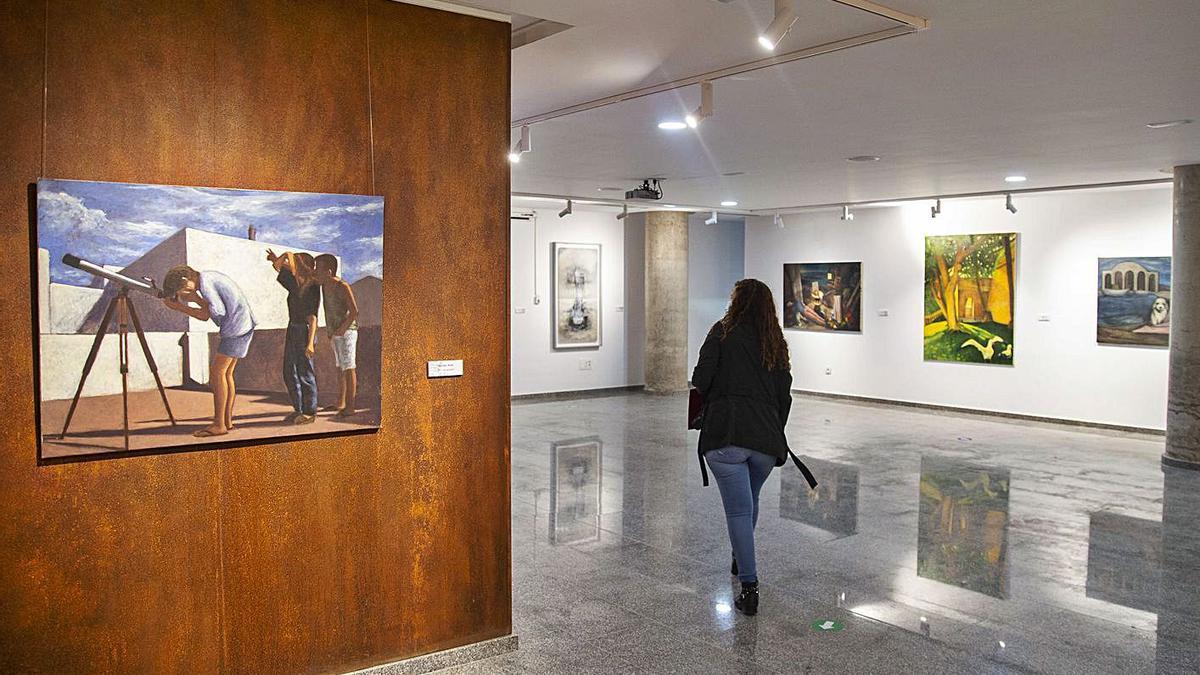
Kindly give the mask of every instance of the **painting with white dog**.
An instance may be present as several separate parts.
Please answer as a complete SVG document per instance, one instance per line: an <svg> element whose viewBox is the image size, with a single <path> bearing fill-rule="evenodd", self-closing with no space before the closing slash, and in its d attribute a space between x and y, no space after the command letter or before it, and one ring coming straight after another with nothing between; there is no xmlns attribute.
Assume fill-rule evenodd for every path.
<svg viewBox="0 0 1200 675"><path fill-rule="evenodd" d="M1131 257L1127 258L1100 258L1098 266L1097 297L1097 341L1103 344L1157 346L1168 347L1171 312L1171 257Z"/></svg>

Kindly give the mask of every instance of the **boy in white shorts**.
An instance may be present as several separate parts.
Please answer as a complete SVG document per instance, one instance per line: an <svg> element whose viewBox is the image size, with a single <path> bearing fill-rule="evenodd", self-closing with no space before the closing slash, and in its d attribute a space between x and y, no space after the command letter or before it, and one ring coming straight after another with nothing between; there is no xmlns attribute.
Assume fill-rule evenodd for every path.
<svg viewBox="0 0 1200 675"><path fill-rule="evenodd" d="M357 322L358 310L352 289L345 280L337 276L338 264L337 258L330 254L322 254L315 258L317 278L322 290L326 329L331 339L336 366L341 373L341 384L338 405L323 408L328 411L337 410L336 418L348 417L355 414Z"/></svg>

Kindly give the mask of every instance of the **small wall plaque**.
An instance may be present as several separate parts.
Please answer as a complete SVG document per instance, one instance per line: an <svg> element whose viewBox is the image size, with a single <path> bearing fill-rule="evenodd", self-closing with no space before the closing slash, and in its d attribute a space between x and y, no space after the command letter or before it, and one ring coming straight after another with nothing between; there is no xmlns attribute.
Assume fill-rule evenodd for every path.
<svg viewBox="0 0 1200 675"><path fill-rule="evenodd" d="M428 378L436 378L455 377L462 376L464 372L464 367L462 358L455 360L432 360L427 362L427 374Z"/></svg>

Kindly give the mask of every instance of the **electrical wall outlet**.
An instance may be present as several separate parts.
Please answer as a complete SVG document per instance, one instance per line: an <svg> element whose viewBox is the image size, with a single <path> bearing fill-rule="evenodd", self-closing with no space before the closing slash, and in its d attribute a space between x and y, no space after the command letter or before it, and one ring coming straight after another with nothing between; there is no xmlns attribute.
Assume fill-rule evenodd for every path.
<svg viewBox="0 0 1200 675"><path fill-rule="evenodd" d="M1050 322L1052 317L1048 314L1040 314L1038 317L1038 321L1041 322Z"/></svg>
<svg viewBox="0 0 1200 675"><path fill-rule="evenodd" d="M880 317L888 317L889 315L889 310L885 309L881 309L877 311L877 315Z"/></svg>
<svg viewBox="0 0 1200 675"><path fill-rule="evenodd" d="M825 375L832 375L832 369L831 367L827 367L826 369L825 367Z"/></svg>
<svg viewBox="0 0 1200 675"><path fill-rule="evenodd" d="M579 359L579 370L592 370L592 363L591 359Z"/></svg>
<svg viewBox="0 0 1200 675"><path fill-rule="evenodd" d="M526 308L524 307L518 307L514 308L514 313L517 314L525 314L526 312Z"/></svg>

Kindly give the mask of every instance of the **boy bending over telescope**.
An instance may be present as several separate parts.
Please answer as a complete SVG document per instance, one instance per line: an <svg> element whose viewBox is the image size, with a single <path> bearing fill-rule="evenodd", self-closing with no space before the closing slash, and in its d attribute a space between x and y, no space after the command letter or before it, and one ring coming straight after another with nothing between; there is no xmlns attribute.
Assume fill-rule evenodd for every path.
<svg viewBox="0 0 1200 675"><path fill-rule="evenodd" d="M219 344L210 366L210 383L214 399L214 414L212 424L193 433L198 438L224 435L233 429L233 411L236 394L234 372L239 360L245 357L253 337L256 322L249 304L240 288L230 277L215 271L198 271L186 265L171 267L165 276L162 292L164 304L169 308L200 321L213 321L219 328Z"/></svg>

